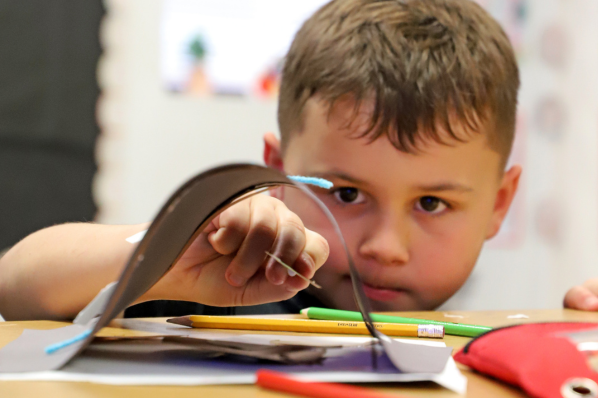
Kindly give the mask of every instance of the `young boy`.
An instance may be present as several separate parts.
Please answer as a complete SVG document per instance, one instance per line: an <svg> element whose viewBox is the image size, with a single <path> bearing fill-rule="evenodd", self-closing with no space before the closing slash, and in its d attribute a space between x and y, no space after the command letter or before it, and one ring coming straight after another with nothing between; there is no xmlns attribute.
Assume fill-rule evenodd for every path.
<svg viewBox="0 0 598 398"><path fill-rule="evenodd" d="M332 191L314 190L336 216L375 311L431 310L443 303L462 286L475 264L484 241L497 233L515 194L522 169L516 165L504 171L513 140L519 77L513 50L501 27L477 4L463 0L334 0L317 11L300 29L290 49L283 70L278 113L281 141L271 134L265 135L265 164L291 174L323 177L335 183ZM127 311L130 316L174 315L196 312L224 314L235 310L223 307L286 301L254 307L236 307L236 313L291 312L314 304L355 310L348 266L328 223L295 189L277 188L272 197L258 196L233 206L219 216L167 275L139 301L166 299L190 302L148 302ZM7 318L72 318L104 285L115 279L133 248L123 240L146 226L105 226L86 224L70 224L39 231L18 244L0 261L0 312ZM265 251L276 247L283 259L308 278L314 277L324 289L296 293L308 285L264 256Z"/></svg>
<svg viewBox="0 0 598 398"><path fill-rule="evenodd" d="M280 145L271 134L266 137L266 163L294 174L321 176L332 181L336 187L330 194L321 196L340 224L375 310L422 310L436 308L454 294L469 276L484 241L497 233L514 196L521 171L518 165L504 172L514 135L517 93L519 85L518 70L510 43L499 25L477 4L467 1L338 1L327 5L306 22L292 44L284 69L279 104ZM318 274L318 280L327 288L314 293L326 304L339 308L353 308L348 272L340 256L342 251L332 245L328 263ZM297 213L308 227L321 232L331 245L335 242L324 224L310 218L311 211L295 205L294 192L286 189L280 194L289 208Z"/></svg>

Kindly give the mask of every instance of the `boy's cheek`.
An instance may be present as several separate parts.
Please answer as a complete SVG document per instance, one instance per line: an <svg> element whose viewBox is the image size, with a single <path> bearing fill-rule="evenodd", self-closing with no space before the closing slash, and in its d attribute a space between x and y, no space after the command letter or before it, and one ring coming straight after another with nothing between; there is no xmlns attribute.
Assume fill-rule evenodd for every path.
<svg viewBox="0 0 598 398"><path fill-rule="evenodd" d="M423 291L431 292L429 295L424 295L424 299L432 303L434 308L442 304L451 297L465 284L471 273L475 264L475 259L470 262L463 264L459 264L459 267L455 267L450 274L445 273L442 278L436 278L436 280L431 280L430 286L424 286Z"/></svg>
<svg viewBox="0 0 598 398"><path fill-rule="evenodd" d="M483 239L477 231L469 229L469 233L457 230L441 239L437 239L433 242L422 242L417 248L417 254L412 252L413 281L417 286L417 290L422 300L440 304L452 296L465 282L473 270L483 243Z"/></svg>

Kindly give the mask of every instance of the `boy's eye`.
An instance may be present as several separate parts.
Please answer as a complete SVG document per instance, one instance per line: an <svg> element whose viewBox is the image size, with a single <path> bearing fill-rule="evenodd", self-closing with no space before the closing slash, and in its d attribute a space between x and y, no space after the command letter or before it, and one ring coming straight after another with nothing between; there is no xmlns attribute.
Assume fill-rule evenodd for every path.
<svg viewBox="0 0 598 398"><path fill-rule="evenodd" d="M446 209L447 205L440 199L436 197L430 196L424 196L417 201L416 207L420 210L428 213L435 214L440 213Z"/></svg>
<svg viewBox="0 0 598 398"><path fill-rule="evenodd" d="M358 189L350 187L342 187L334 190L334 195L337 200L342 203L349 203L353 204L362 203L364 200L364 196Z"/></svg>

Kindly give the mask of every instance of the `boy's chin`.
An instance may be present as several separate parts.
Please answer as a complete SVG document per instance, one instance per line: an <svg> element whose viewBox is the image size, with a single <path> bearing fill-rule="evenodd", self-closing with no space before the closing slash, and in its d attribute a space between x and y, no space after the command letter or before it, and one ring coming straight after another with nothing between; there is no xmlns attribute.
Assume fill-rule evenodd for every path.
<svg viewBox="0 0 598 398"><path fill-rule="evenodd" d="M391 312L414 311L428 311L436 309L442 302L430 302L421 298L415 291L403 289L390 289L373 286L364 283L364 292L373 312ZM326 307L352 311L358 311L353 292L352 282L348 274L346 277L336 278L329 280L322 279L319 281L324 289L315 289L309 286L308 291L320 300Z"/></svg>
<svg viewBox="0 0 598 398"><path fill-rule="evenodd" d="M366 294L368 301L373 312L391 312L414 311L420 311L433 310L437 306L428 306L419 302L409 292L403 291L397 291L398 294L392 296L390 293L382 295L379 298L384 300L376 300L373 294ZM333 298L325 297L319 297L322 302L328 307L351 311L357 311L359 310L356 304L351 289L345 297L337 297Z"/></svg>

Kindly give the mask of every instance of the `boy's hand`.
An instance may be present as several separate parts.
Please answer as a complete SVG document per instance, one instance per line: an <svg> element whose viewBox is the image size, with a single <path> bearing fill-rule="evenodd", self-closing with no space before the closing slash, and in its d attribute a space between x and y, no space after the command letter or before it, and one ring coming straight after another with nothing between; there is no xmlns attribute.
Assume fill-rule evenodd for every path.
<svg viewBox="0 0 598 398"><path fill-rule="evenodd" d="M566 294L564 300L564 306L568 308L589 311L598 311L598 278L597 278L587 280L584 284L571 288Z"/></svg>
<svg viewBox="0 0 598 398"><path fill-rule="evenodd" d="M289 299L309 284L297 276L290 277L287 270L266 255L267 251L279 257L296 271L309 279L313 277L315 272L327 260L329 248L325 238L303 227L302 221L279 200L265 195L256 195L237 203L220 214L197 238L173 267L142 299L168 299L193 301L208 305L224 306L252 305Z"/></svg>

